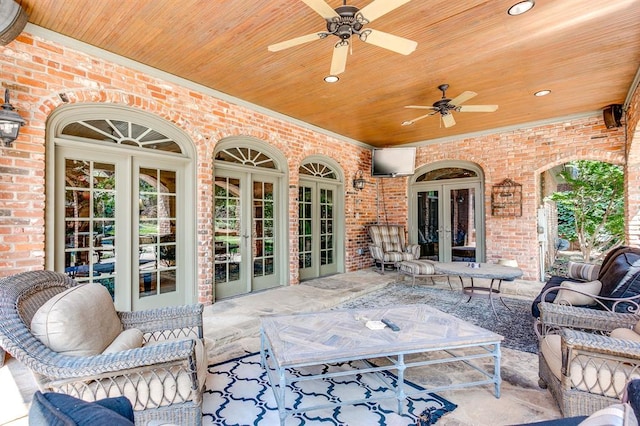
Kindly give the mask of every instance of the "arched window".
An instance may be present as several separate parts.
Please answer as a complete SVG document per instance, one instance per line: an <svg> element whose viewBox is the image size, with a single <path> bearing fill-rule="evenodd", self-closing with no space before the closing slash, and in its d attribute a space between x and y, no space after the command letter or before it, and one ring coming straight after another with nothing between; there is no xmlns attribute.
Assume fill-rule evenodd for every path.
<svg viewBox="0 0 640 426"><path fill-rule="evenodd" d="M344 235L342 186L340 180L341 175L338 165L326 158L314 156L302 163L298 170L300 181L298 189L298 262L300 279L309 279L336 273L343 270L343 240L340 235Z"/></svg>
<svg viewBox="0 0 640 426"><path fill-rule="evenodd" d="M194 148L187 135L171 123L145 112L122 106L87 104L65 105L53 112L48 122L47 143L54 155L48 160L47 181L48 204L47 215L47 262L50 268L66 273L81 282L95 282L104 285L111 293L119 310L135 310L197 302L195 279L195 216L188 206L193 205L195 184L193 160Z"/></svg>
<svg viewBox="0 0 640 426"><path fill-rule="evenodd" d="M279 151L260 141L246 137L231 137L219 141L216 147L214 169L215 178L214 199L214 268L215 298L219 299L286 284L288 255L287 244L288 214L286 182L286 159Z"/></svg>
<svg viewBox="0 0 640 426"><path fill-rule="evenodd" d="M482 183L482 170L475 164L458 161L444 161L427 165L418 169L410 183L409 222L409 238L411 242L421 246L421 256L440 261L484 261L484 195Z"/></svg>

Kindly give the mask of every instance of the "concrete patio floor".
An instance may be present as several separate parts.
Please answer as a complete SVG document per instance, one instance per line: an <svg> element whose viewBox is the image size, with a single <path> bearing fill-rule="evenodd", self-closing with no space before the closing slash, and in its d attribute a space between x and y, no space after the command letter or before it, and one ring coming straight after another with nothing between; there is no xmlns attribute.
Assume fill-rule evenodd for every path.
<svg viewBox="0 0 640 426"><path fill-rule="evenodd" d="M301 285L283 287L221 301L205 308L204 319L205 336L214 343L209 353L209 363L216 363L249 352L259 351L259 319L261 315L317 311L329 309L396 281L396 273L378 274L370 269L303 282ZM537 365L538 355L502 348L502 390L500 399L495 398L491 385L438 392L438 394L457 404L458 408L444 416L438 421L438 425L511 425L560 418L561 414L549 392L538 387ZM27 413L35 385L29 371L13 358L9 358L0 370L0 425L23 426L28 424ZM431 384L455 379L456 375L468 374L454 365L448 368L408 370L407 378L417 383ZM502 289L506 296L532 299L539 291L541 284L518 280L504 283ZM430 280L423 283L449 290L447 280L440 278L433 285Z"/></svg>

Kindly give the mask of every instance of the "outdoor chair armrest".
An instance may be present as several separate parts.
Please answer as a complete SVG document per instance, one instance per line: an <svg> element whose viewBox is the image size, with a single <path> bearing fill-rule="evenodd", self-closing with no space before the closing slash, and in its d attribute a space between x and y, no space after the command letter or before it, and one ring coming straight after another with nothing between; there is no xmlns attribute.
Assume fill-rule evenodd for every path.
<svg viewBox="0 0 640 426"><path fill-rule="evenodd" d="M617 357L625 359L625 364L632 365L640 365L640 343L635 341L620 339L602 335L568 329L563 329L560 333L562 337L563 345L565 345L573 351L587 352L597 354L599 358L606 357L612 358Z"/></svg>
<svg viewBox="0 0 640 426"><path fill-rule="evenodd" d="M130 312L117 312L125 329L136 328L142 331L145 336L145 342L152 340L162 340L174 338L182 338L186 337L203 338L203 326L202 313L204 308L202 304L193 304L193 305L166 307L142 311Z"/></svg>
<svg viewBox="0 0 640 426"><path fill-rule="evenodd" d="M640 315L636 314L611 312L596 309L544 302L540 302L539 305L541 315L540 320L542 327L542 333L547 334L549 330L561 328L567 328L581 330L587 330L607 333L616 328L632 328L640 319Z"/></svg>
<svg viewBox="0 0 640 426"><path fill-rule="evenodd" d="M407 253L411 253L413 254L415 259L419 259L420 255L420 249L421 249L420 245L416 244L410 244L408 245L407 245L405 250Z"/></svg>
<svg viewBox="0 0 640 426"><path fill-rule="evenodd" d="M369 250L372 257L377 260L383 260L384 258L384 251L381 246L371 245L369 245Z"/></svg>
<svg viewBox="0 0 640 426"><path fill-rule="evenodd" d="M627 297L607 297L599 295L595 295L587 292L581 291L573 287L554 286L545 290L542 294L540 300L544 301L553 299L547 299L547 295L550 293L558 293L561 289L564 291L583 295L591 297L595 302L597 309L613 312L632 313L640 311L640 294ZM562 301L561 304L569 305L568 301Z"/></svg>
<svg viewBox="0 0 640 426"><path fill-rule="evenodd" d="M80 380L93 380L94 376L104 374L111 376L120 375L125 370L165 363L193 362L195 366L195 352L196 342L192 339L166 341L151 345L113 353L82 357L58 354L50 351L46 360L40 360L28 366L36 372L54 379L63 379L72 378Z"/></svg>
<svg viewBox="0 0 640 426"><path fill-rule="evenodd" d="M202 400L201 392L204 386L204 382L197 358L196 342L192 339L162 343L148 347L133 349L114 354L89 357L78 363L81 367L76 371L72 365L59 373L42 376L36 375L39 387L43 390L68 394L87 401L93 401L110 396L126 396L132 404L137 418L144 415L139 411L160 409L176 404L200 404ZM96 365L86 365L92 361L96 361Z"/></svg>

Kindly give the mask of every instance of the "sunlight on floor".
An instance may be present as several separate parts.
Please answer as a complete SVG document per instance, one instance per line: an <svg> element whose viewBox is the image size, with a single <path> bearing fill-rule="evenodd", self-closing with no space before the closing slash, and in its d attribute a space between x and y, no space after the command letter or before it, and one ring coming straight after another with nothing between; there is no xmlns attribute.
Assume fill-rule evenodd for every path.
<svg viewBox="0 0 640 426"><path fill-rule="evenodd" d="M0 425L21 426L25 426L29 423L27 417L30 401L25 401L18 384L21 380L18 376L26 374L31 374L27 371L20 371L23 369L13 367L22 367L16 360L10 359L0 370Z"/></svg>

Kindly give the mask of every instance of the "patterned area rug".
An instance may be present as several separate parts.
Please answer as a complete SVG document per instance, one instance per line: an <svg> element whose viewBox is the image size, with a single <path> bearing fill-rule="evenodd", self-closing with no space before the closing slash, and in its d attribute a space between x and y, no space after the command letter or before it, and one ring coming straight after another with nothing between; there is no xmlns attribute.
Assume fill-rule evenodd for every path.
<svg viewBox="0 0 640 426"><path fill-rule="evenodd" d="M501 346L531 353L537 353L538 349L536 336L533 327L533 318L531 314L531 301L512 298L502 297L504 304L500 302L499 298L494 296L494 304L498 318L494 314L486 297L474 297L467 303L468 296L463 296L458 284L452 279L454 290L445 290L432 287L428 284L417 284L412 287L410 282L391 284L380 290L372 292L359 298L343 304L335 308L372 308L395 305L418 304L427 304L459 318L506 337Z"/></svg>
<svg viewBox="0 0 640 426"><path fill-rule="evenodd" d="M279 417L273 393L267 379L265 370L260 366L260 355L255 353L208 367L208 374L203 404L203 425L225 426L230 425L279 425ZM360 426L400 426L415 425L424 426L434 424L442 415L455 409L456 405L430 392L420 397L407 398L403 415L396 414L397 404L396 399L391 399L326 409L313 410L287 417L285 426L337 425ZM378 394L382 392L394 396L384 382L374 374L355 374L351 376L336 377L328 379L297 382L288 386L286 399L301 408L325 403L329 401L362 399L374 392ZM343 363L322 367L326 371L342 371L358 367L352 363ZM301 376L310 374L310 368L299 370L293 373ZM395 385L395 376L389 373L381 373L386 375ZM423 389L415 384L405 381L409 385L417 389Z"/></svg>

